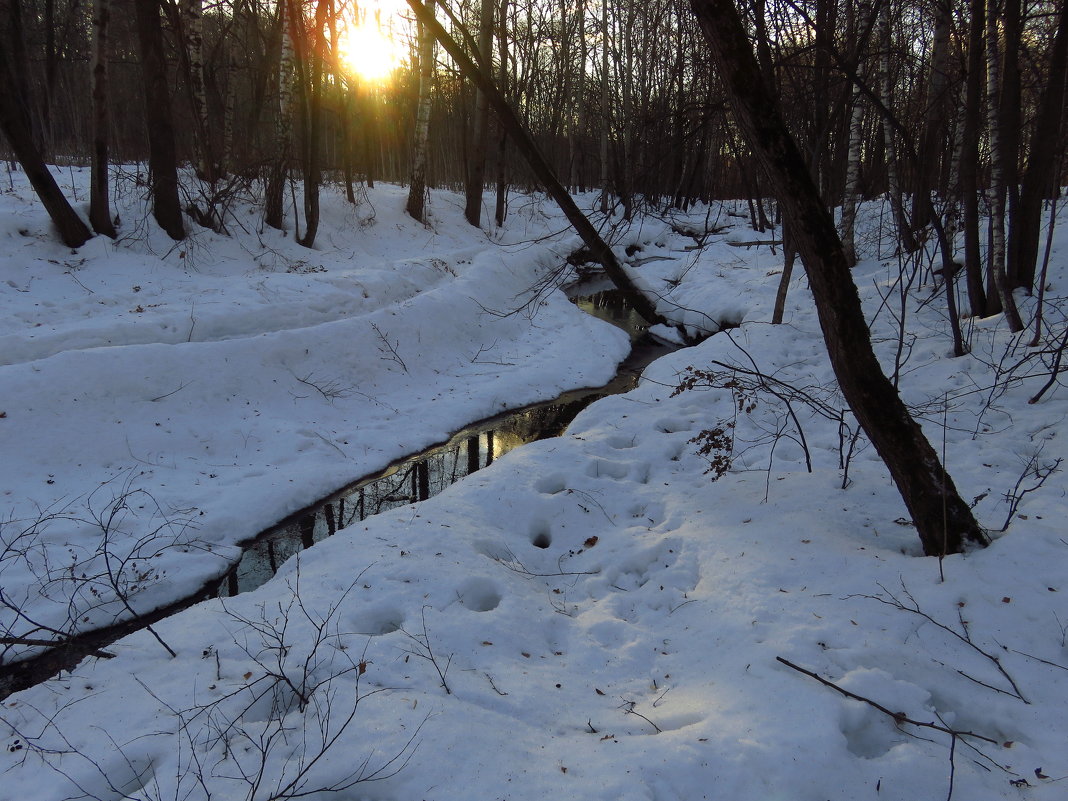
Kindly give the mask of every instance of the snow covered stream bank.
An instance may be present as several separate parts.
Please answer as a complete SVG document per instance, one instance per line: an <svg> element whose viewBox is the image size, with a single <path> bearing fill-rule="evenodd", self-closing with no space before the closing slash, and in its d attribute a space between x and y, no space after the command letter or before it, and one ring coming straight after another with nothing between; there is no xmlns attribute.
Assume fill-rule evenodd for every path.
<svg viewBox="0 0 1068 801"><path fill-rule="evenodd" d="M633 391L593 402L557 437L514 450L433 498L354 523L281 565L278 574L254 591L193 606L111 646L114 659L86 659L71 672L4 700L0 798L231 799L297 798L380 801L562 798L589 801L869 801L1062 799L1068 778L1068 546L1064 541L1067 396L1058 382L1034 405L1068 317L1050 311L1048 341L1031 350L996 318L967 322L970 356L951 360L940 290L928 283L900 281L891 243L878 241L878 208L861 215L870 249L854 272L880 356L946 461L956 483L996 539L991 547L938 561L926 559L886 470L860 438L835 386L802 274L792 282L783 326L768 325L782 258L767 247L738 249L716 234L696 253L672 229L729 222L717 206L677 220L643 219L615 233L617 252L635 251L633 275L665 312L695 328L726 319L741 326L653 362ZM454 195L434 193L435 230L409 225L383 188L374 225L349 224L367 211L331 205L333 253L299 251L281 237L269 243L290 261L250 269L250 258L274 260L252 240L207 240L195 274L174 254L164 261L116 248L66 275L70 253L52 247L33 207L4 197L35 237L6 233L33 258L5 261L1 322L29 360L0 368L4 477L6 520L28 518L62 498L83 499L121 458L143 470L168 514L205 494L201 529L219 540L210 553L176 556L152 587L173 589L255 525L265 500L284 514L303 507L290 481L381 459L385 443L418 439L424 422L440 425L444 435L458 427L453 398L489 407L535 389L512 361L565 388L606 381L626 347L623 335L584 317L553 291L535 316L480 314L514 307L515 293L576 246L551 208L516 198L506 244L473 241ZM61 519L40 534L36 575L2 564L4 593L33 601L28 617L57 607L66 547L94 553L89 526ZM1046 297L1055 309L1068 297L1061 225ZM265 332L199 342L196 335L255 319ZM78 350L91 328L140 342ZM42 596L17 592L35 576L56 576ZM154 290L146 278L197 287L183 295ZM187 350L210 368L185 381ZM709 377L678 393L691 365ZM78 387L60 370L85 364ZM278 467L254 476L253 459ZM719 429L718 447L697 451ZM98 369L107 356L118 380Z"/></svg>

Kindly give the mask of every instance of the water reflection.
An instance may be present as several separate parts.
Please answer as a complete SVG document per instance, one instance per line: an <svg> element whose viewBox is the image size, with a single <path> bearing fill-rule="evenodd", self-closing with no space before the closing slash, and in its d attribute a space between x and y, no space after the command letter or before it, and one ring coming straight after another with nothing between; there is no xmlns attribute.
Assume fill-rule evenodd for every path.
<svg viewBox="0 0 1068 801"><path fill-rule="evenodd" d="M492 463L494 459L523 444L560 435L583 408L604 395L626 392L635 386L642 369L671 348L645 335L645 322L624 303L617 290L604 290L572 299L583 310L628 330L635 345L612 382L601 388L568 392L551 402L539 404L477 423L457 433L447 443L401 461L380 473L345 489L273 527L247 545L243 557L223 581L218 592L223 597L255 589L269 579L286 560L300 550L370 516L432 497L462 478Z"/></svg>

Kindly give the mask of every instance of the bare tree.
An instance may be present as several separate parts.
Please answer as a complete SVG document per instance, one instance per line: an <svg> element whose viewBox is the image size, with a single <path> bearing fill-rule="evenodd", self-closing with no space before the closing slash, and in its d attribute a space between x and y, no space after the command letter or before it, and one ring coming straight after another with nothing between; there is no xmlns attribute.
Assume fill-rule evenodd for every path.
<svg viewBox="0 0 1068 801"><path fill-rule="evenodd" d="M410 184L406 210L409 215L421 222L425 222L425 206L427 154L432 95L435 67L435 39L422 23L419 27L419 96L415 129L413 135L413 152ZM427 5L428 12L432 17L435 12L435 0L428 0Z"/></svg>
<svg viewBox="0 0 1068 801"><path fill-rule="evenodd" d="M34 189L57 228L61 240L70 247L80 247L93 235L65 198L47 167L40 150L34 140L25 98L19 91L20 84L11 70L9 58L9 43L0 36L0 130L4 134Z"/></svg>
<svg viewBox="0 0 1068 801"><path fill-rule="evenodd" d="M93 118L93 146L91 172L90 205L89 219L95 231L113 238L117 236L110 210L108 179L110 120L108 82L108 37L111 9L110 0L95 0L93 11L93 51L92 74Z"/></svg>
<svg viewBox="0 0 1068 801"><path fill-rule="evenodd" d="M185 233L178 193L177 160L170 94L160 13L160 0L139 0L135 5L140 48L145 110L149 142L149 166L151 173L154 216L160 226L172 239L179 241L185 238Z"/></svg>
<svg viewBox="0 0 1068 801"><path fill-rule="evenodd" d="M741 128L774 187L807 273L833 369L850 408L886 464L909 511L927 555L942 555L959 551L966 542L985 544L987 539L932 448L882 370L872 348L868 329L840 240L798 148L784 125L776 99L767 87L736 8L730 0L690 0Z"/></svg>

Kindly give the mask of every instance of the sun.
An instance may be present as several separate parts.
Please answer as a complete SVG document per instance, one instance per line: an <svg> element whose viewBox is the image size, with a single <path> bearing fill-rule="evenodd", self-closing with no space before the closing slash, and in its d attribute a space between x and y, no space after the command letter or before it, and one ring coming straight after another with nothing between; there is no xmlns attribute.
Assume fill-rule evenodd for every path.
<svg viewBox="0 0 1068 801"><path fill-rule="evenodd" d="M366 5L361 8L360 18L349 22L342 34L339 43L340 57L346 70L352 75L366 82L380 83L388 79L404 62L407 52L403 28L404 20L397 14L398 6L389 2L374 6Z"/></svg>

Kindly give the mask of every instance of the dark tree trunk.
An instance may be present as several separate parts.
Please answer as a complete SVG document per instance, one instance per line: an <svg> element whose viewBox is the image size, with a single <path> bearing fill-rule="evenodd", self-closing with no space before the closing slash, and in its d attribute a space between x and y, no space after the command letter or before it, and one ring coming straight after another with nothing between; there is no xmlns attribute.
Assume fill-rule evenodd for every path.
<svg viewBox="0 0 1068 801"><path fill-rule="evenodd" d="M611 250L562 185L528 131L490 77L478 67L458 44L428 12L419 0L406 0L418 19L426 26L452 58L462 73L485 93L505 131L539 180L557 203L592 254L604 267L607 275L629 300L637 313L650 323L663 323L667 322L655 311L655 306L633 283Z"/></svg>
<svg viewBox="0 0 1068 801"><path fill-rule="evenodd" d="M472 226L480 227L486 164L487 148L489 136L489 105L484 91L478 88L476 92L471 149L465 186L465 218ZM493 0L482 0L480 13L478 47L479 57L486 70L490 66L493 28L494 6Z"/></svg>
<svg viewBox="0 0 1068 801"><path fill-rule="evenodd" d="M1022 184L1018 206L1009 223L1008 277L1012 287L1022 287L1031 293L1034 283L1040 236L1043 197L1050 188L1056 187L1058 150L1056 146L1060 139L1068 63L1068 3L1062 3L1055 37L1049 62L1049 79L1040 99L1038 117L1026 170Z"/></svg>
<svg viewBox="0 0 1068 801"><path fill-rule="evenodd" d="M140 0L135 3L137 27L141 53L147 127L149 142L149 166L151 174L154 216L158 223L171 238L177 241L184 239L185 235L178 192L177 163L173 120L160 14L160 0Z"/></svg>
<svg viewBox="0 0 1068 801"><path fill-rule="evenodd" d="M978 169L980 128L982 123L982 105L984 54L985 0L970 0L970 17L964 123L961 146L960 175L965 261L965 274L971 315L984 317L987 313L987 299L983 283L980 241Z"/></svg>
<svg viewBox="0 0 1068 801"><path fill-rule="evenodd" d="M94 231L115 239L117 235L111 215L109 200L108 167L108 149L110 126L110 118L108 104L108 36L110 20L110 0L95 0L93 12L93 50L92 73L93 146L91 170L90 207L89 218Z"/></svg>
<svg viewBox="0 0 1068 801"><path fill-rule="evenodd" d="M31 184L58 230L61 239L68 247L77 248L84 244L91 236L91 232L67 201L48 169L39 149L33 139L28 112L16 89L17 85L9 64L6 42L0 42L0 127Z"/></svg>
<svg viewBox="0 0 1068 801"><path fill-rule="evenodd" d="M307 79L302 89L306 95L304 133L305 137L304 176L304 204L306 233L298 242L305 247L313 247L320 219L321 144L323 77L324 72L326 19L331 10L329 0L318 0L315 18L315 42ZM296 5L294 14L301 13Z"/></svg>
<svg viewBox="0 0 1068 801"><path fill-rule="evenodd" d="M868 329L837 232L795 142L787 131L774 96L766 86L740 19L731 0L692 0L692 5L734 109L737 121L775 188L807 273L832 366L849 406L887 466L910 513L927 555L959 552L965 540L984 544L987 539L923 434L880 367L872 349Z"/></svg>

